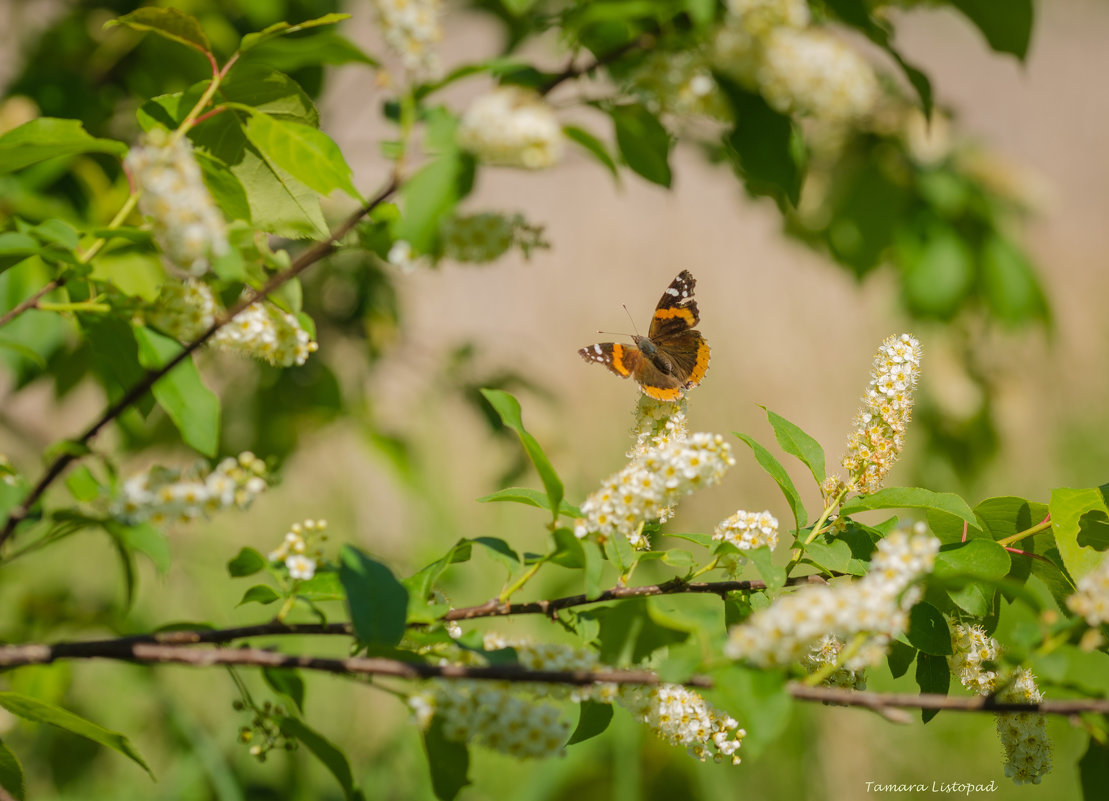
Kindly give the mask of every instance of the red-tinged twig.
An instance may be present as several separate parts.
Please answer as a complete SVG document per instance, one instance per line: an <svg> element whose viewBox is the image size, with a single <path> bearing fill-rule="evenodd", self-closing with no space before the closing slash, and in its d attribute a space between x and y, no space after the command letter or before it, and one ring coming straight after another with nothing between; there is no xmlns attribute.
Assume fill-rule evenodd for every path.
<svg viewBox="0 0 1109 801"><path fill-rule="evenodd" d="M0 316L0 327L4 326L20 315L29 310L37 307L42 298L51 292L62 287L65 282L65 275L52 280L31 296Z"/></svg>

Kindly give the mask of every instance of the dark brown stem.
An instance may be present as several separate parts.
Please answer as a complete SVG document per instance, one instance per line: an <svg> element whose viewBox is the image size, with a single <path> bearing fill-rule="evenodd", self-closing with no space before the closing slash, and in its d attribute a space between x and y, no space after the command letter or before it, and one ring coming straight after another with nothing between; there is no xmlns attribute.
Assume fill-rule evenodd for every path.
<svg viewBox="0 0 1109 801"><path fill-rule="evenodd" d="M31 296L17 305L7 312L0 316L0 327L4 326L26 311L37 307L40 300L49 293L63 286L65 282L65 277L63 276L52 280Z"/></svg>
<svg viewBox="0 0 1109 801"><path fill-rule="evenodd" d="M648 50L654 45L655 37L650 34L644 34L583 65L576 65L571 62L565 69L537 88L537 92L541 95L546 95L563 82L576 79L586 75L590 75L598 69L617 60L628 52L638 49Z"/></svg>

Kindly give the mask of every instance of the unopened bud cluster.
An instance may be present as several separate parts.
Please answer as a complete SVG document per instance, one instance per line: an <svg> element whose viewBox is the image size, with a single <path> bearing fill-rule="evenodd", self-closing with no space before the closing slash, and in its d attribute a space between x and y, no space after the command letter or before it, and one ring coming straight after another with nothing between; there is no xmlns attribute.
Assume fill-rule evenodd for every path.
<svg viewBox="0 0 1109 801"><path fill-rule="evenodd" d="M209 272L210 260L229 253L225 222L203 182L202 175L189 142L183 137L171 136L161 129L153 129L142 143L131 149L124 162L140 195L139 210L151 219L155 238L171 266L184 275L197 277Z"/></svg>
<svg viewBox="0 0 1109 801"><path fill-rule="evenodd" d="M715 38L713 60L717 69L744 85L761 93L770 105L784 113L795 113L833 122L844 123L862 120L872 113L880 97L880 88L872 68L853 48L823 28L810 25L810 14L805 0L729 0L727 19Z"/></svg>
<svg viewBox="0 0 1109 801"><path fill-rule="evenodd" d="M262 360L277 367L301 366L318 347L296 317L265 301L253 303L214 333L209 342L215 348ZM191 279L184 282L168 281L162 286L158 298L144 313L147 322L180 342L191 342L198 338L226 313L206 284Z"/></svg>
<svg viewBox="0 0 1109 801"><path fill-rule="evenodd" d="M1076 592L1067 599L1067 604L1071 611L1084 618L1089 626L1093 627L1109 621L1109 558L1106 558L1094 569L1078 580Z"/></svg>
<svg viewBox="0 0 1109 801"><path fill-rule="evenodd" d="M604 480L600 489L591 494L581 506L583 517L576 522L575 533L580 539L592 533L605 538L616 534L625 537L634 548L650 547L642 532L644 523L651 520L665 520L678 500L697 489L717 483L734 461L730 445L719 435L708 433L694 433L683 439L675 439L659 446L648 448L618 473Z"/></svg>
<svg viewBox="0 0 1109 801"><path fill-rule="evenodd" d="M268 754L275 749L290 751L297 749L297 741L288 737L281 731L281 720L288 715L284 707L267 701L261 707L242 701L235 701L232 705L236 711L250 710L253 714L250 725L244 725L239 729L238 742L247 746L250 754L260 762L265 762Z"/></svg>
<svg viewBox="0 0 1109 801"><path fill-rule="evenodd" d="M121 493L113 502L111 512L116 519L132 524L148 520L154 523L193 521L216 511L233 507L246 508L267 487L265 463L249 452L244 452L236 458L225 458L211 471L198 467L185 471L157 467L128 479L124 482Z"/></svg>
<svg viewBox="0 0 1109 801"><path fill-rule="evenodd" d="M678 685L666 684L650 687L604 683L581 686L539 682L450 681L435 680L427 691L409 697L409 704L418 723L426 728L435 716L441 717L444 735L457 741L472 742L515 756L539 758L563 754L571 728L553 701L575 703L587 700L609 704L617 701L665 741L685 748L700 760L740 762L737 753L745 733L734 719L716 709L696 693ZM513 641L491 634L484 638L485 650L514 647L521 667L539 671L593 671L605 669L594 652L558 644L537 644Z"/></svg>
<svg viewBox="0 0 1109 801"><path fill-rule="evenodd" d="M564 146L562 130L551 108L538 94L517 86L502 86L476 99L462 116L457 135L459 145L472 153L483 162L492 165L540 169L552 166L560 160Z"/></svg>
<svg viewBox="0 0 1109 801"><path fill-rule="evenodd" d="M287 570L290 578L294 580L309 580L314 576L319 563L323 558L324 550L323 545L327 538L327 520L309 520L292 524L280 545L268 554L268 561L278 563L283 563Z"/></svg>
<svg viewBox="0 0 1109 801"><path fill-rule="evenodd" d="M824 635L810 650L801 663L810 674L833 667L830 673L823 678L821 685L845 689L862 690L866 689L866 676L865 669L849 669L841 664L841 654L846 644L833 635Z"/></svg>
<svg viewBox="0 0 1109 801"><path fill-rule="evenodd" d="M548 248L549 244L543 237L543 227L529 224L521 214L508 216L491 212L453 216L442 225L443 257L461 262L478 264L491 262L501 257L514 247L518 247L527 259L536 248Z"/></svg>
<svg viewBox="0 0 1109 801"><path fill-rule="evenodd" d="M740 659L761 667L782 667L803 662L828 634L848 643L863 635L865 639L853 644L853 654L844 660L843 666L854 671L877 663L885 654L890 640L908 629L909 609L920 599L922 591L916 581L932 570L940 542L919 526L912 535L898 529L880 541L868 574L860 579L808 586L779 598L769 607L756 612L746 621L731 630L725 653L733 659Z"/></svg>
<svg viewBox="0 0 1109 801"><path fill-rule="evenodd" d="M402 58L404 67L411 71L432 72L438 67L438 55L434 48L444 37L440 19L440 0L373 0L382 34L387 45Z"/></svg>
<svg viewBox="0 0 1109 801"><path fill-rule="evenodd" d="M913 394L920 372L921 346L909 333L887 338L880 347L874 359L871 380L863 397L862 407L855 418L842 464L847 473L846 480L831 475L825 482L825 495L829 497L843 490L867 494L877 492L903 450L905 429L911 418Z"/></svg>
<svg viewBox="0 0 1109 801"><path fill-rule="evenodd" d="M1004 703L1040 703L1044 697L1036 684L1034 675L1028 669L1018 668L1006 679L996 670L1001 651L999 643L987 634L981 626L956 623L952 628L952 655L948 657L949 666L965 687L980 695L995 695L997 700ZM1051 769L1051 744L1046 731L1046 716L1035 712L998 712L997 717L997 731L1006 754L1005 774L1019 784L1038 784Z"/></svg>

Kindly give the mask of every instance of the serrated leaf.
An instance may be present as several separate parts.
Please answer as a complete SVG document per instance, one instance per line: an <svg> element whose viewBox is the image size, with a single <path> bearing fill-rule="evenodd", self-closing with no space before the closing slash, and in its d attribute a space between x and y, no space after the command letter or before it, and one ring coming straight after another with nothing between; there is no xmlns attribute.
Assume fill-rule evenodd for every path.
<svg viewBox="0 0 1109 801"><path fill-rule="evenodd" d="M51 158L90 152L104 153L121 158L127 153L128 148L123 142L94 137L87 133L79 120L42 117L30 121L0 135L0 175L16 171Z"/></svg>
<svg viewBox="0 0 1109 801"><path fill-rule="evenodd" d="M429 764L433 791L439 801L453 801L461 790L471 782L468 776L469 764L469 753L465 744L445 738L442 721L437 715L424 733L423 741Z"/></svg>
<svg viewBox="0 0 1109 801"><path fill-rule="evenodd" d="M203 455L214 457L218 450L220 427L220 399L202 381L191 355L177 365L153 385L152 394L180 432L184 441ZM141 325L135 325L134 332L139 350L139 361L147 370L160 369L181 351L181 346L174 340Z"/></svg>
<svg viewBox="0 0 1109 801"><path fill-rule="evenodd" d="M0 787L13 797L17 801L25 801L25 786L23 769L16 756L4 743L0 740Z"/></svg>
<svg viewBox="0 0 1109 801"><path fill-rule="evenodd" d="M937 608L926 602L919 602L910 610L910 622L907 638L911 645L925 653L937 656L951 655L952 651L950 630L943 615Z"/></svg>
<svg viewBox="0 0 1109 801"><path fill-rule="evenodd" d="M245 591L237 606L242 606L249 603L258 603L263 605L267 605L276 601L281 600L281 596L278 592L268 585L259 584L251 587Z"/></svg>
<svg viewBox="0 0 1109 801"><path fill-rule="evenodd" d="M370 645L397 646L404 634L409 593L388 568L352 546L344 545L340 555L341 564L339 578L346 592L352 625L358 641Z"/></svg>
<svg viewBox="0 0 1109 801"><path fill-rule="evenodd" d="M744 434L732 432L751 448L758 463L780 488L793 514L795 522L795 528L799 530L808 523L807 514L798 492L787 472L778 460L764 447L752 438Z"/></svg>
<svg viewBox="0 0 1109 801"><path fill-rule="evenodd" d="M672 181L672 175L668 160L671 146L671 139L669 133L655 115L644 106L639 104L613 106L609 111L613 120L616 140L621 154L630 168L650 182L669 188Z"/></svg>
<svg viewBox="0 0 1109 801"><path fill-rule="evenodd" d="M124 26L140 31L154 33L165 38L185 45L205 53L211 53L211 46L198 21L193 17L189 16L174 8L144 7L105 23L105 27Z"/></svg>
<svg viewBox="0 0 1109 801"><path fill-rule="evenodd" d="M252 575L262 570L266 565L266 559L255 549L248 547L243 547L236 556L228 562L227 567L229 575L234 578Z"/></svg>
<svg viewBox="0 0 1109 801"><path fill-rule="evenodd" d="M328 740L301 720L293 717L286 717L281 720L280 727L285 736L293 737L305 746L331 773L339 783L347 799L356 799L358 791L355 785L349 762L344 753Z"/></svg>
<svg viewBox="0 0 1109 801"><path fill-rule="evenodd" d="M30 721L52 725L112 749L124 755L143 768L153 780L154 776L149 767L127 737L120 733L106 729L71 712L23 694L12 692L0 692L0 706L12 714Z"/></svg>
<svg viewBox="0 0 1109 801"><path fill-rule="evenodd" d="M619 179L619 168L604 143L587 131L577 126L569 125L563 127L563 132L566 137L580 146L589 154L610 171L615 179Z"/></svg>
<svg viewBox="0 0 1109 801"><path fill-rule="evenodd" d="M1082 545L1079 541L1085 516L1091 512L1105 514L1107 510L1104 497L1098 488L1059 488L1052 491L1049 505L1052 529L1063 562L1074 581L1078 581L1101 563L1105 555L1094 548Z"/></svg>
<svg viewBox="0 0 1109 801"><path fill-rule="evenodd" d="M795 424L772 411L763 407L766 412L777 441L784 451L799 458L809 469L818 485L822 484L825 479L825 454L821 445L812 437Z"/></svg>
<svg viewBox="0 0 1109 801"><path fill-rule="evenodd" d="M522 412L519 402L510 394L502 390L488 389L481 389L481 393L498 414L504 425L516 432L529 458L536 469L547 493L550 509L559 509L564 495L564 489L562 483L538 442L525 429L522 422ZM556 512L553 519L557 522L558 515Z"/></svg>
<svg viewBox="0 0 1109 801"><path fill-rule="evenodd" d="M264 680L275 692L287 696L295 705L302 714L305 694L305 683L299 672L291 668L264 667L262 673Z"/></svg>
<svg viewBox="0 0 1109 801"><path fill-rule="evenodd" d="M587 700L580 703L579 722L565 745L571 745L588 740L601 734L608 728L613 716L613 710L612 705Z"/></svg>
<svg viewBox="0 0 1109 801"><path fill-rule="evenodd" d="M246 34L242 39L239 46L239 51L244 53L262 43L275 38L315 27L334 24L350 18L351 14L337 13L330 13L320 17L295 24L282 21L269 26L261 31Z"/></svg>
<svg viewBox="0 0 1109 801"><path fill-rule="evenodd" d="M338 146L323 132L313 127L296 122L281 120L259 112L251 114L245 128L246 135L266 158L305 185L325 196L338 188L360 202L361 196L352 183L352 171Z"/></svg>
<svg viewBox="0 0 1109 801"><path fill-rule="evenodd" d="M969 505L959 496L952 493L938 493L927 489L910 487L889 487L868 495L849 498L841 508L841 515L848 515L867 510L904 508L935 509L955 516L975 527L979 525Z"/></svg>
<svg viewBox="0 0 1109 801"><path fill-rule="evenodd" d="M915 674L916 682L922 693L947 694L950 686L950 671L946 658L942 656L932 655L921 651L917 656L917 666ZM938 709L921 709L922 722L926 723L938 714Z"/></svg>

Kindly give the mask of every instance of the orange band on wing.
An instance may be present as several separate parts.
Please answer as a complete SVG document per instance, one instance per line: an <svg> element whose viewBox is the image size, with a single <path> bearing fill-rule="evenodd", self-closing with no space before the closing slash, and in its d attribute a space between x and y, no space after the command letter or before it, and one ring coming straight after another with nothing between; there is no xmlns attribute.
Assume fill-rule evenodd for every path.
<svg viewBox="0 0 1109 801"><path fill-rule="evenodd" d="M624 346L618 343L614 343L612 354L612 366L621 376L626 377L631 373L623 361L625 350Z"/></svg>
<svg viewBox="0 0 1109 801"><path fill-rule="evenodd" d="M696 362L684 386L688 388L695 386L701 382L707 371L710 355L710 348L703 340L698 347Z"/></svg>
<svg viewBox="0 0 1109 801"><path fill-rule="evenodd" d="M658 320L664 320L674 318L681 318L691 327L695 325L697 321L693 314L689 309L682 307L673 307L669 308L661 308L656 310L653 317Z"/></svg>
<svg viewBox="0 0 1109 801"><path fill-rule="evenodd" d="M648 396L657 400L664 401L677 401L683 394L682 389L677 387L671 388L663 388L644 385L640 385L641 390Z"/></svg>

